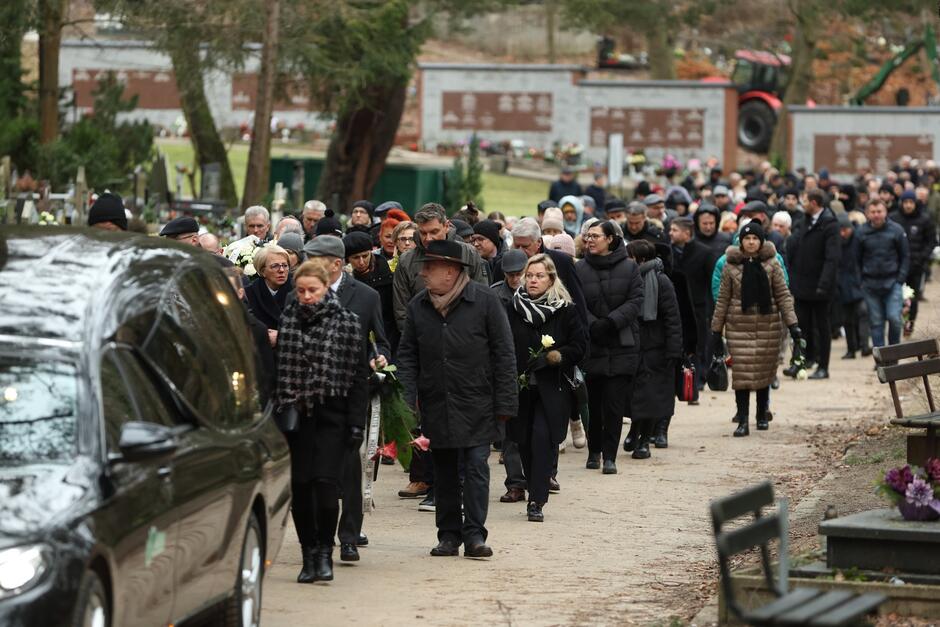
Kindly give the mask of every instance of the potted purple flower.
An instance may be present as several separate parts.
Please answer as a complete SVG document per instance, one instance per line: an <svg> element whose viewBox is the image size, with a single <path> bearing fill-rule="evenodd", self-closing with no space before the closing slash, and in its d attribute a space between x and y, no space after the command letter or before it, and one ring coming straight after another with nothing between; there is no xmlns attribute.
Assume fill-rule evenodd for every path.
<svg viewBox="0 0 940 627"><path fill-rule="evenodd" d="M932 458L927 461L925 468L913 467L909 465L888 470L885 474L883 480L878 483L878 490L897 506L900 513L905 520L914 521L930 521L940 519L940 459Z"/></svg>

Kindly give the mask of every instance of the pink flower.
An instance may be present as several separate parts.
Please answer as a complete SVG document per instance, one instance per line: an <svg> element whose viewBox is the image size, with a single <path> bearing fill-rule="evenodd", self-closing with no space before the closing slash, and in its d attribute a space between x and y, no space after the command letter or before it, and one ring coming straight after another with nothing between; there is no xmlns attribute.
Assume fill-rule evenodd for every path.
<svg viewBox="0 0 940 627"><path fill-rule="evenodd" d="M412 445L422 451L428 451L430 444L430 440L426 437L422 435L417 437L413 440L411 442Z"/></svg>

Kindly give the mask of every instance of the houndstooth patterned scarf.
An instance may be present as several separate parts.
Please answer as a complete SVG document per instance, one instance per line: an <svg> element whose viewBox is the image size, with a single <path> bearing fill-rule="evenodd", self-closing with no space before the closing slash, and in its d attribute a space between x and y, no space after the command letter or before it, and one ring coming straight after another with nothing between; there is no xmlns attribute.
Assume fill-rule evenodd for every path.
<svg viewBox="0 0 940 627"><path fill-rule="evenodd" d="M345 309L329 290L321 301L313 305L304 305L294 301L283 311L277 341L278 360L277 377L277 408L295 402L308 412L317 401L321 402L330 397L346 397L354 381L362 349L362 331L357 315Z"/></svg>

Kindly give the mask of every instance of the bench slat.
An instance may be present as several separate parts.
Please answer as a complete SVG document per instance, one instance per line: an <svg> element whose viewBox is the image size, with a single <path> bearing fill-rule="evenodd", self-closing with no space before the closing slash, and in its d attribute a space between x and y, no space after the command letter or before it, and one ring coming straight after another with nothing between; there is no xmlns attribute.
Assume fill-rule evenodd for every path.
<svg viewBox="0 0 940 627"><path fill-rule="evenodd" d="M908 417L891 419L890 423L895 425L909 427L925 428L929 426L940 426L940 412L932 412L932 413Z"/></svg>
<svg viewBox="0 0 940 627"><path fill-rule="evenodd" d="M747 514L754 512L763 507L772 505L774 501L773 488L771 482L763 482L757 485L713 501L710 505L713 519L718 528L726 522Z"/></svg>
<svg viewBox="0 0 940 627"><path fill-rule="evenodd" d="M878 378L881 383L888 383L906 379L910 379L927 375L940 374L940 357L930 359L889 366L879 366L877 370Z"/></svg>
<svg viewBox="0 0 940 627"><path fill-rule="evenodd" d="M813 618L832 610L852 599L856 595L846 590L831 590L784 614L779 615L778 619L781 624L799 624L811 623Z"/></svg>
<svg viewBox="0 0 940 627"><path fill-rule="evenodd" d="M875 593L867 593L856 597L832 610L814 618L809 624L820 627L835 627L850 624L855 624L858 618L870 614L875 610L887 599L886 595Z"/></svg>
<svg viewBox="0 0 940 627"><path fill-rule="evenodd" d="M727 558L768 542L774 539L779 539L781 532L780 520L778 515L775 514L763 517L739 529L721 532L716 538L716 542L719 549Z"/></svg>
<svg viewBox="0 0 940 627"><path fill-rule="evenodd" d="M938 349L938 341L935 337L934 339L923 340L882 347L877 347L873 349L873 354L875 361L878 365L882 365L886 363L896 362L902 359L928 355L936 355L940 354L940 349Z"/></svg>
<svg viewBox="0 0 940 627"><path fill-rule="evenodd" d="M746 619L748 623L756 623L773 622L774 618L783 613L787 612L808 602L823 593L819 590L814 588L797 588L791 592L765 605L747 613Z"/></svg>

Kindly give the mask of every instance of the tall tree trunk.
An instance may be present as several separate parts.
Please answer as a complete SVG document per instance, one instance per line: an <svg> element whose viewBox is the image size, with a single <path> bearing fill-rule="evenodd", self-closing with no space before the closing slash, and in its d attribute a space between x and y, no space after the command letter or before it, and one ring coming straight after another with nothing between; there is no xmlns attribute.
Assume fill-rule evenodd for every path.
<svg viewBox="0 0 940 627"><path fill-rule="evenodd" d="M260 202L263 198L269 186L271 129L270 124L272 115L278 51L280 0L265 0L267 18L262 49L252 137L249 153L242 204L243 209Z"/></svg>
<svg viewBox="0 0 940 627"><path fill-rule="evenodd" d="M556 61L556 25L558 8L556 0L546 0L545 8L546 14L546 28L547 42L548 62L553 65Z"/></svg>
<svg viewBox="0 0 940 627"><path fill-rule="evenodd" d="M407 84L373 86L367 90L366 105L340 113L329 146L323 172L318 184L317 197L328 204L337 213L347 211L352 201L370 198L375 185L384 169L387 157L392 147L404 108Z"/></svg>
<svg viewBox="0 0 940 627"><path fill-rule="evenodd" d="M200 166L207 163L218 163L221 170L220 196L230 209L235 209L239 204L226 149L214 121L204 88L199 39L183 29L171 31L167 46L173 66L182 107L197 161Z"/></svg>
<svg viewBox="0 0 940 627"><path fill-rule="evenodd" d="M56 140L59 132L59 92L58 75L62 25L68 4L68 0L40 0L39 5L40 24L39 43L39 96L40 142L46 144Z"/></svg>
<svg viewBox="0 0 940 627"><path fill-rule="evenodd" d="M769 150L770 158L780 163L786 158L788 151L788 118L787 105L805 105L814 76L813 64L820 21L821 4L816 4L821 0L789 0L790 9L794 16L796 25L793 46L793 53L789 70L789 77L783 98L783 105L778 112L777 119Z"/></svg>
<svg viewBox="0 0 940 627"><path fill-rule="evenodd" d="M657 80L671 80L676 79L674 50L672 38L669 34L667 25L654 24L649 27L646 33L647 50L650 78Z"/></svg>

